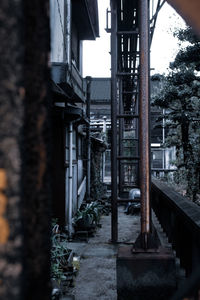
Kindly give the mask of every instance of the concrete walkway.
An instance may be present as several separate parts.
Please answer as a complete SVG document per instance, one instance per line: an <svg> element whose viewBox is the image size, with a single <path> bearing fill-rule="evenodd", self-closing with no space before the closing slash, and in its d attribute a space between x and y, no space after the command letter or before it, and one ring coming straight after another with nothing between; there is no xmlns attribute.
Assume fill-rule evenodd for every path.
<svg viewBox="0 0 200 300"><path fill-rule="evenodd" d="M101 221L102 227L98 229L94 237L89 239L88 243L84 242L75 242L67 243L67 247L73 250L77 255L81 257L80 265L80 269L75 280L75 287L69 292L75 296L75 300L117 300L116 281L116 257L118 246L121 244L126 243L134 242L139 233L140 223L140 218L138 214L133 216L124 214L124 207L120 206L118 210L118 221L119 227L118 231L119 239L119 244L114 245L109 242L111 237L111 216L102 216Z"/></svg>

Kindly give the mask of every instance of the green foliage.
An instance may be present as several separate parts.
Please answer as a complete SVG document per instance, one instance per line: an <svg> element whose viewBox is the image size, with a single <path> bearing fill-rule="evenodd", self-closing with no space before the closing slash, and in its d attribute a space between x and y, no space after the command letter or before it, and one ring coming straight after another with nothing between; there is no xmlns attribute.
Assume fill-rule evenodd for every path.
<svg viewBox="0 0 200 300"><path fill-rule="evenodd" d="M101 207L99 203L96 201L84 205L81 210L78 210L74 219L74 223L76 226L87 227L88 227L94 224L97 225L98 225L100 218L101 211Z"/></svg>
<svg viewBox="0 0 200 300"><path fill-rule="evenodd" d="M173 63L171 63L171 68L179 68L180 65L183 64L187 67L189 67L193 66L194 69L198 71L200 70L200 61L199 57L200 49L200 38L194 33L190 27L185 28L187 29L181 29L177 31L176 31L174 35L178 38L181 43L183 44L187 43L187 47L180 49Z"/></svg>
<svg viewBox="0 0 200 300"><path fill-rule="evenodd" d="M190 28L176 32L176 35L182 43L187 41L187 45L185 48L181 48L174 61L170 65L170 72L163 80L163 87L159 94L154 99L153 104L162 108L165 109L165 116L166 124L169 129L168 137L166 142L166 146L176 146L176 153L177 157L176 164L180 175L176 175L176 180L185 180L187 187L187 195L195 201L199 188L200 156L200 131L199 127L200 119L200 77L198 72L200 69L200 39L193 34Z"/></svg>
<svg viewBox="0 0 200 300"><path fill-rule="evenodd" d="M57 282L59 286L61 282L61 281L66 279L66 277L64 274L65 269L67 266L67 260L71 251L72 250L67 249L62 243L62 239L66 239L67 237L59 232L59 225L57 225L56 220L52 220L52 235L51 240L52 238L51 257L51 278Z"/></svg>

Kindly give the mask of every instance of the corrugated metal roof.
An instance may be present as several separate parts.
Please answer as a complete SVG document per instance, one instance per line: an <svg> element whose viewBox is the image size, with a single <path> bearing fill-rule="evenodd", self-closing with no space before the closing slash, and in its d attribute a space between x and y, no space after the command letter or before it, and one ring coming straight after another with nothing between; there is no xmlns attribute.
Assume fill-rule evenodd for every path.
<svg viewBox="0 0 200 300"><path fill-rule="evenodd" d="M92 78L91 83L91 101L110 101L111 95L111 78Z"/></svg>

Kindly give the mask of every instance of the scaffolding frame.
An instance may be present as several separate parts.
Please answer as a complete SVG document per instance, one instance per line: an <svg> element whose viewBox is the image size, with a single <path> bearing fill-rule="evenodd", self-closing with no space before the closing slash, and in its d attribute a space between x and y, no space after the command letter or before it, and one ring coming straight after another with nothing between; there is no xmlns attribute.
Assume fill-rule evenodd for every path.
<svg viewBox="0 0 200 300"><path fill-rule="evenodd" d="M113 243L118 242L118 204L130 188L139 188L141 192L141 247L147 249L149 246L149 238L151 231L150 200L150 103L149 98L150 90L149 86L150 70L150 47L155 27L157 16L159 11L166 0L151 1L147 0L111 0L111 11L107 12L111 14L111 27L106 30L111 33L111 131L112 135L111 142L111 196L112 220L111 239ZM107 16L107 24L109 23Z"/></svg>

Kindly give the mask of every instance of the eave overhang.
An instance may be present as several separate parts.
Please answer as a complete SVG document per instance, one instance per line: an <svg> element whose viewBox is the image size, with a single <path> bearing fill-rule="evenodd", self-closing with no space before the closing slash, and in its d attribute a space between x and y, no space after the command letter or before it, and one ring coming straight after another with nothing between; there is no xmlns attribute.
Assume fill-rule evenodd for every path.
<svg viewBox="0 0 200 300"><path fill-rule="evenodd" d="M73 21L74 19L79 33L79 38L82 40L95 40L97 36L98 38L99 36L99 28L98 13L98 9L97 0L73 0L72 2L73 16Z"/></svg>
<svg viewBox="0 0 200 300"><path fill-rule="evenodd" d="M63 106L61 106L55 105L54 108L55 113L59 114L62 116L63 116L65 124L72 122L77 126L81 124L88 124L89 122L85 112L84 109L68 103L64 103L66 104Z"/></svg>

